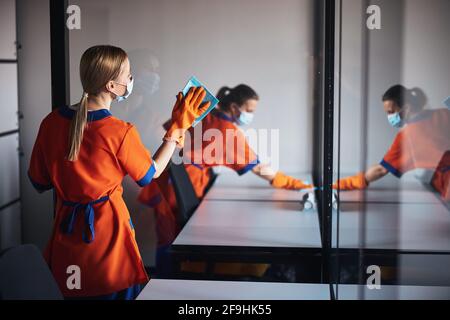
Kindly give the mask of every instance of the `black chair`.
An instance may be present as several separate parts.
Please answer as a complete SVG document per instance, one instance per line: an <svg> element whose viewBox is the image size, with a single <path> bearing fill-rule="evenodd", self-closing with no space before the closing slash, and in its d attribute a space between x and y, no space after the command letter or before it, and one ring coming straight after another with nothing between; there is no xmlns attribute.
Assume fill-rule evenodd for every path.
<svg viewBox="0 0 450 320"><path fill-rule="evenodd" d="M39 250L35 245L23 245L7 249L0 253L0 300L62 300L63 298L57 284Z"/></svg>
<svg viewBox="0 0 450 320"><path fill-rule="evenodd" d="M177 216L178 221L180 226L183 227L187 222L199 204L199 200L196 195L194 188L187 173L183 163L179 164L175 164L171 161L169 169L169 173L174 189L176 197L178 209Z"/></svg>

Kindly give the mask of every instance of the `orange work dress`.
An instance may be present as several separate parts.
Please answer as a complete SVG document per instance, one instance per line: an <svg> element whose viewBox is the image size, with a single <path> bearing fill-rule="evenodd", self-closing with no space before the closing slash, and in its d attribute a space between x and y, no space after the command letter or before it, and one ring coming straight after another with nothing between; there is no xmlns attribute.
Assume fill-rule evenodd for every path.
<svg viewBox="0 0 450 320"><path fill-rule="evenodd" d="M195 128L191 128L183 150L184 158L190 163L184 164L198 198L202 198L210 179L210 167L225 166L235 171L240 176L250 171L260 163L257 154L251 149L243 132L236 125L232 119L218 110L214 110ZM159 247L170 245L179 233L180 226L178 226L176 217L177 205L174 189L168 172L164 172L161 176L142 189L137 201L155 209L156 217L156 226ZM221 132L222 141L209 137L207 132L213 133Z"/></svg>
<svg viewBox="0 0 450 320"><path fill-rule="evenodd" d="M444 201L450 201L450 110L446 109L439 109L435 110L424 110L399 131L391 147L380 164L392 174L400 178L404 174L409 171L416 169L426 169L435 172L430 183L440 194Z"/></svg>
<svg viewBox="0 0 450 320"><path fill-rule="evenodd" d="M56 213L51 237L45 251L45 257L64 297L93 297L111 294L147 282L148 278L135 239L135 233L129 213L122 196L122 180L127 174L142 187L150 183L155 173L155 167L149 152L142 143L137 130L133 125L113 117L109 111L105 109L88 112L88 122L85 129L78 159L74 162L67 160L70 122L76 111L66 106L53 110L42 122L32 153L28 173L30 180L38 191L42 192L53 188L56 196ZM73 266L79 270L79 287L70 284Z"/></svg>

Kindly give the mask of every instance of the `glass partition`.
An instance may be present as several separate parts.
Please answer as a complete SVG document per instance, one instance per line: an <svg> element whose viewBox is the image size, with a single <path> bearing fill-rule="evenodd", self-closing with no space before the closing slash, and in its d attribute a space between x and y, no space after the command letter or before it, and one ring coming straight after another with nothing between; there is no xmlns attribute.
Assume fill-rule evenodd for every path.
<svg viewBox="0 0 450 320"><path fill-rule="evenodd" d="M195 76L215 95L224 87L232 89L241 84L251 87L257 94L257 109L246 110L255 115L251 125L239 126L248 136L248 143L258 156L260 163L269 163L273 170L301 180L306 184L312 183L313 153L321 146L320 141L315 145L315 133L323 128L316 116L317 108L322 108L319 85L321 80L320 64L323 58L322 45L315 37L323 22L322 12L316 8L319 1L303 0L286 0L281 2L266 0L189 0L154 1L80 0L74 3L81 11L81 28L69 31L70 81L70 102L77 105L83 93L79 75L80 57L86 49L94 45L109 44L121 47L128 53L134 84L133 92L126 101L111 104L111 115L132 123L137 127L144 145L154 154L161 143L165 130L162 125L170 119L177 93L182 90L190 77ZM284 193L271 187L270 182L256 176L249 166L237 168L230 165L219 165L212 168L218 177L208 196L200 194L200 212L227 212L227 217L202 220L195 213L185 225L195 230L202 230L210 238L190 245L194 252L183 257L190 262L203 262L212 253L219 251L211 260L229 263L226 267L227 271L235 269L237 263L246 263L261 271L237 277L264 281L307 282L321 283L321 242L317 210L305 211L301 200L310 191ZM173 226L175 218L164 216L148 198L142 202L142 190L128 177L124 183L124 196L135 227L137 240L145 265L151 269L155 266L155 252L172 244L186 244L176 237L181 230ZM188 276L171 273L169 277L199 277L193 271ZM254 251L262 258L257 261L250 261ZM250 212L259 215L254 222L249 221ZM213 269L209 276L220 273ZM226 250L232 251L233 255L222 253ZM239 123L232 116L230 122ZM205 228L208 220L212 228ZM234 231L244 230L243 235Z"/></svg>
<svg viewBox="0 0 450 320"><path fill-rule="evenodd" d="M69 31L70 81L70 100L73 105L80 101L83 91L79 77L79 64L82 53L92 45L109 44L121 47L128 53L134 84L133 92L126 101L111 104L112 115L136 125L145 146L154 154L160 144L178 92L182 90L190 77L195 76L214 94L222 99L241 83L252 89L255 104L247 109L255 119L249 126L239 112L225 112L221 119L234 123L244 135L258 162L270 165L273 170L316 184L316 192L305 190L296 194L271 189L270 183L250 172L258 163L247 163L243 166L222 163L208 167L208 181L199 193L191 170L203 170L207 160L202 149L200 162L190 162L186 170L198 199L184 213L185 221L181 222L153 203L152 191L143 191L128 177L124 183L124 196L134 223L138 245L146 267L152 270L162 251L181 254L181 261L170 261L167 270L174 265L181 269L164 275L170 277L199 277L191 270L198 268L214 279L244 279L217 270L231 270L241 263L260 271L245 276L251 280L322 283L331 285L332 299L402 298L411 296L411 287L424 288L449 285L450 246L449 181L450 118L449 104L450 63L447 58L450 44L447 38L449 1L433 0L426 3L420 0L376 1L345 0L333 1L285 0L282 5L270 0L222 1L217 0L129 1L125 7L122 1L82 1L75 3L82 16L80 26ZM333 158L333 198L324 186L331 154ZM163 195L176 204L188 193L176 187ZM168 169L164 189L177 178ZM186 149L176 154L186 160L186 154L199 154ZM328 219L329 206L333 206L332 217ZM212 219L209 212L219 212Z"/></svg>
<svg viewBox="0 0 450 320"><path fill-rule="evenodd" d="M446 14L450 8L450 3L445 0L370 1L342 0L337 15L337 40L336 94L335 167L335 179L340 179L339 208L333 213L333 245L335 249L334 278L337 299L368 299L379 297L387 299L410 298L419 292L433 296L430 287L449 286L450 274L450 233L449 188L450 111L446 102L449 95L450 72L448 31L450 27Z"/></svg>

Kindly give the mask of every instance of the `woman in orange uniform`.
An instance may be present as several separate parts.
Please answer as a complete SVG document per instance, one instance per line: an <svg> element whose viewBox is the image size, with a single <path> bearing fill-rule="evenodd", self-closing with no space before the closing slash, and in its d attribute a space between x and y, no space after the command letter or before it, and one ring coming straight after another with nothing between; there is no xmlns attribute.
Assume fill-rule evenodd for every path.
<svg viewBox="0 0 450 320"><path fill-rule="evenodd" d="M158 177L165 168L177 145L181 146L185 132L209 104L200 105L206 94L203 88L192 88L185 97L179 92L172 114L172 123L164 138L163 143L153 157L143 145L135 126L112 116L109 110L112 100L122 101L131 94L133 84L128 57L122 49L111 46L96 46L86 50L80 61L80 77L84 92L80 103L74 106L62 106L52 112L42 121L32 153L28 172L29 178L39 192L54 188L56 195L56 213L52 234L45 252L47 262L64 296L69 298L134 299L148 280L136 243L134 230L129 213L122 197L122 180L128 173L141 187L149 184L152 179Z"/></svg>
<svg viewBox="0 0 450 320"><path fill-rule="evenodd" d="M248 144L244 133L239 127L250 124L256 111L259 98L256 92L248 86L241 84L234 88L225 87L219 90L217 97L220 101L218 107L209 114L201 123L201 130L194 128L190 129L183 152L183 157L189 161L185 166L195 190L197 197L202 198L211 178L210 173L212 167L225 166L235 171L239 176L252 172L268 182L272 187L293 190L307 189L313 187L302 181L273 170L267 165L260 163L258 157ZM142 189L138 199L142 203L155 209L156 215L158 239L158 248L156 261L158 274L164 276L170 274L170 260L167 254L167 250L179 232L176 216L177 206L175 195L169 175L166 171L161 177ZM216 133L220 133L223 140L219 142L210 135ZM215 149L213 153L210 149Z"/></svg>
<svg viewBox="0 0 450 320"><path fill-rule="evenodd" d="M444 201L450 201L450 109L423 110L427 102L427 98L423 91L417 88L409 90L399 84L390 89L383 95L384 109L387 114L389 123L400 130L397 135L391 147L379 165L374 166L364 173L339 180L333 187L343 190L365 189L373 182L390 173L399 178L407 172L416 169L426 169L433 173L431 184L441 196Z"/></svg>

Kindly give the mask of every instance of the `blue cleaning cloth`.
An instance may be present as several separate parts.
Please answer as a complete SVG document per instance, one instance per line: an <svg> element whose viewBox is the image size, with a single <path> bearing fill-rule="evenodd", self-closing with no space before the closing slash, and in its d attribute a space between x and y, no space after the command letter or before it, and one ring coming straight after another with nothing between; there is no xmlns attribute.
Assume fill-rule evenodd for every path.
<svg viewBox="0 0 450 320"><path fill-rule="evenodd" d="M211 104L209 108L199 117L195 120L192 126L193 127L194 127L200 122L215 108L219 101L198 79L194 76L192 76L183 90L183 95L185 96L188 92L191 87L202 87L206 90L206 95L202 103L209 102L207 101L211 102Z"/></svg>
<svg viewBox="0 0 450 320"><path fill-rule="evenodd" d="M445 101L444 99L444 103L447 107L448 108L450 109L450 95Z"/></svg>

